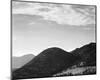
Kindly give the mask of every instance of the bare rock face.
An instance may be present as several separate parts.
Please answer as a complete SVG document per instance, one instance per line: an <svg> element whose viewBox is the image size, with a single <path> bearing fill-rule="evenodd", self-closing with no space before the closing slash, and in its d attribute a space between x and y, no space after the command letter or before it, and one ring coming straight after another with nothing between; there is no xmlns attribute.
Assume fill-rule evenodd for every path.
<svg viewBox="0 0 100 80"><path fill-rule="evenodd" d="M42 52L32 60L24 66L21 68L13 72L12 77L13 75L13 79L24 79L35 78L50 77L54 74L60 72L65 69L71 66L78 60L79 60L79 57L74 56L74 55L59 48L53 47L54 48L49 48L45 50Z"/></svg>

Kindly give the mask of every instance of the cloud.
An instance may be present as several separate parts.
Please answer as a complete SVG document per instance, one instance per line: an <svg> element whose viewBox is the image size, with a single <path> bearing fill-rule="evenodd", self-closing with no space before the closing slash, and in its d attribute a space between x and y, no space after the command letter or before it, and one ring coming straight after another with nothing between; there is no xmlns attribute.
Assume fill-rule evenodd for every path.
<svg viewBox="0 0 100 80"><path fill-rule="evenodd" d="M29 25L34 25L36 23L34 22L30 22Z"/></svg>
<svg viewBox="0 0 100 80"><path fill-rule="evenodd" d="M78 26L82 25L95 24L95 7L93 6L85 6L87 7L81 6L72 5L58 4L40 3L36 3L16 2L13 1L13 5L14 3L12 11L13 14L22 14L33 15L42 16L42 17L44 20L53 21L57 23L57 24L72 25Z"/></svg>

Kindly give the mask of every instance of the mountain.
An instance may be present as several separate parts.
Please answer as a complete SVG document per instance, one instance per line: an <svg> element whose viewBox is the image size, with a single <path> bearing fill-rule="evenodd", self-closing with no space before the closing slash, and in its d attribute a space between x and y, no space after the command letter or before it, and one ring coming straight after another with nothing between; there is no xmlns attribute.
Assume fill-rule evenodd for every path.
<svg viewBox="0 0 100 80"><path fill-rule="evenodd" d="M77 57L72 54L70 54L70 53L63 50L59 48L55 47L51 48L49 48L45 50L42 52L28 63L19 69L13 72L13 79L24 79L35 78L50 77L54 74L60 72L65 69L73 65L74 63L75 65L75 62L79 60L79 57Z"/></svg>
<svg viewBox="0 0 100 80"><path fill-rule="evenodd" d="M73 76L78 75L85 75L96 74L96 43L92 43L85 45L79 48L77 48L69 53L74 54L72 55L76 56L81 58L76 62L78 63L76 63L72 66L68 68L65 69L67 70L64 70L61 72L55 74L52 76L57 76L55 77L60 76L70 76L75 75Z"/></svg>
<svg viewBox="0 0 100 80"><path fill-rule="evenodd" d="M33 54L27 54L29 55L25 55L20 57L12 57L12 70L15 70L22 67L23 66L35 57Z"/></svg>
<svg viewBox="0 0 100 80"><path fill-rule="evenodd" d="M78 56L82 59L78 62L84 62L84 66L96 66L96 43L92 43L88 44L80 48L78 48L71 52L73 54L76 56Z"/></svg>
<svg viewBox="0 0 100 80"><path fill-rule="evenodd" d="M39 78L47 77L60 76L64 76L79 75L96 74L96 43L89 43L91 44L87 44L70 52L67 52L62 49L56 47L50 48L47 49L42 52L26 64L22 67L16 70L12 73L12 79L14 80L18 79L22 79Z"/></svg>

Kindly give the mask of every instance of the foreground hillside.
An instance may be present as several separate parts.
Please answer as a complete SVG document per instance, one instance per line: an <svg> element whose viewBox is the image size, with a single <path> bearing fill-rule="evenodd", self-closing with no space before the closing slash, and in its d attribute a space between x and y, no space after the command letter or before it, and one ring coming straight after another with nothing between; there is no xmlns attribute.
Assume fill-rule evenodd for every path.
<svg viewBox="0 0 100 80"><path fill-rule="evenodd" d="M80 48L78 48L71 52L73 54L76 56L79 56L80 58L79 62L78 60L76 64L70 67L65 70L64 70L61 72L54 75L52 75L57 77L58 76L71 76L75 75L73 76L78 75L83 75L96 74L96 44L95 43L92 43L88 44Z"/></svg>
<svg viewBox="0 0 100 80"><path fill-rule="evenodd" d="M95 43L91 43L89 44L88 44L82 47L70 52L67 52L59 48L53 47L54 48L49 48L40 53L40 54L30 61L25 65L19 69L13 72L12 77L13 80L17 79L21 79L38 78L46 77L59 76L66 76L64 75L68 76L73 75L90 74L95 74L96 72L96 45Z"/></svg>
<svg viewBox="0 0 100 80"><path fill-rule="evenodd" d="M74 56L74 55L67 52L59 48L51 48L47 49L42 52L27 64L21 68L15 71L14 70L13 77L15 79L19 78L17 79L30 78L38 78L45 77L49 77L56 73L61 72L62 70L67 68L73 65L79 58Z"/></svg>

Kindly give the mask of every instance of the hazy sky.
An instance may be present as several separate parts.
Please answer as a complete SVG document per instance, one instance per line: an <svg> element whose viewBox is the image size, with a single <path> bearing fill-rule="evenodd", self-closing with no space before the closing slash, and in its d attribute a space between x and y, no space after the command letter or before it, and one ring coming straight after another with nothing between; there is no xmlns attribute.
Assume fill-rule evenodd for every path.
<svg viewBox="0 0 100 80"><path fill-rule="evenodd" d="M74 49L82 46L91 42L95 42L95 6L91 6L75 5L61 4L43 3L37 3L21 2L17 2L13 1L12 6L12 24L13 38L12 36L13 42L13 56L19 56L27 54L32 54L37 55L42 51L48 48L53 47L59 47L67 51L70 51Z"/></svg>

